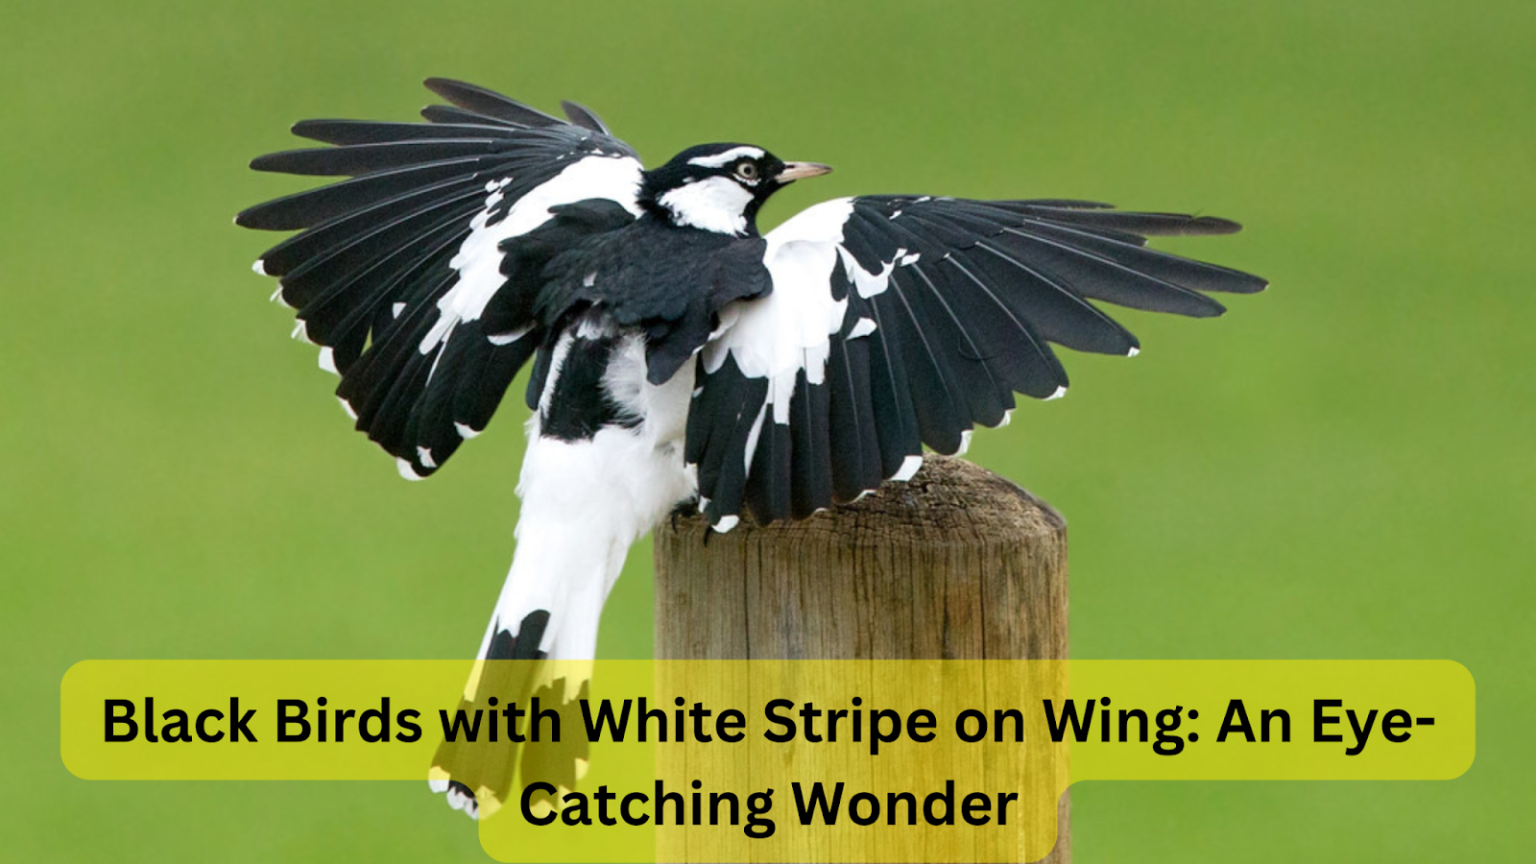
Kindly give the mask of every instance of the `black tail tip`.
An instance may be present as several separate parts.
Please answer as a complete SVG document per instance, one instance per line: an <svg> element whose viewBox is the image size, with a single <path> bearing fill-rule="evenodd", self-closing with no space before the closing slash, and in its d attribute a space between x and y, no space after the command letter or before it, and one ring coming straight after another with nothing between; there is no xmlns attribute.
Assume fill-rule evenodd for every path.
<svg viewBox="0 0 1536 864"><path fill-rule="evenodd" d="M440 790L437 784L443 781L435 781L433 785L434 791L444 791L445 799L449 806L456 810L461 810L472 819L479 819L479 805L474 793L467 785L455 780L448 780L445 787Z"/></svg>

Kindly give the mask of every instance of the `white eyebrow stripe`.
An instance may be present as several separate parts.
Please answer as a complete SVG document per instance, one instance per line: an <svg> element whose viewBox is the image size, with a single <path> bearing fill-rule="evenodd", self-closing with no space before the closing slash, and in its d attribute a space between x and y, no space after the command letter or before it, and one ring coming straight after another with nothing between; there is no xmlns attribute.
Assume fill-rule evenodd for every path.
<svg viewBox="0 0 1536 864"><path fill-rule="evenodd" d="M762 149L751 146L740 146L716 155L695 157L689 160L688 164L703 167L719 167L743 157L755 159L762 157L766 153Z"/></svg>

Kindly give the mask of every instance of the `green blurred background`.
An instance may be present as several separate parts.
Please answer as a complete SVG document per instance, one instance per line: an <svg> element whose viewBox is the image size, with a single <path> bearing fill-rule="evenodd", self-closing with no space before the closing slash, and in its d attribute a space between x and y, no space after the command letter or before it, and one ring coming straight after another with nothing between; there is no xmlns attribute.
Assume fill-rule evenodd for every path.
<svg viewBox="0 0 1536 864"><path fill-rule="evenodd" d="M235 211L300 185L244 168L253 155L294 145L286 126L312 115L405 119L427 101L423 76L462 76L549 108L564 96L590 104L653 164L701 140L746 140L839 169L776 198L767 225L823 197L874 191L989 197L1070 196L1236 217L1246 233L1163 245L1270 276L1275 287L1212 322L1123 314L1147 347L1136 361L1070 355L1071 398L1022 406L1009 429L978 434L972 457L1050 499L1072 522L1072 655L1087 658L1452 658L1479 682L1479 754L1470 772L1451 783L1086 783L1074 792L1077 861L1529 860L1535 704L1531 570L1536 483L1531 264L1536 8L1526 3L711 3L265 2L6 3L0 59L0 253L5 264L0 336L0 669L8 783L0 784L0 860L484 860L472 825L414 783L93 783L74 779L58 759L57 684L68 665L85 658L421 658L462 656L476 644L510 557L523 408L512 399L493 428L429 483L404 484L383 454L349 429L309 348L286 341L291 319L247 266L273 240L231 226ZM608 612L601 649L607 656L646 657L650 643L649 545L637 548Z"/></svg>

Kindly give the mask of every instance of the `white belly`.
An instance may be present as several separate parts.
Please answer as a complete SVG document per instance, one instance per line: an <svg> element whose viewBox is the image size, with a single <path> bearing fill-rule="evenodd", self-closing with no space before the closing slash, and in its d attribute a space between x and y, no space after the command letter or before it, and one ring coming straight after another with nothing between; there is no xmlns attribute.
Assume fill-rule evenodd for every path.
<svg viewBox="0 0 1536 864"><path fill-rule="evenodd" d="M528 423L528 443L517 491L523 503L516 531L517 549L500 606L504 618L515 620L528 609L566 610L540 646L553 656L572 660L593 657L599 612L621 570L629 546L670 514L675 506L696 496L696 472L684 465L684 437L694 375L691 363L662 386L646 383L643 341L636 335L616 351L603 385L616 402L642 421L636 427L607 426L585 440L564 440L540 435L538 416Z"/></svg>

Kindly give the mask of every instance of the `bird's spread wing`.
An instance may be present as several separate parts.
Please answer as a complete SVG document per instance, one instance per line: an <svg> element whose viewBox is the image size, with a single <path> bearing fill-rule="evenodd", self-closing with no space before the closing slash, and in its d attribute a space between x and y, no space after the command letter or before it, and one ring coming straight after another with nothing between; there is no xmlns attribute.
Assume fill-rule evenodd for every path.
<svg viewBox="0 0 1536 864"><path fill-rule="evenodd" d="M630 146L612 136L590 110L566 102L569 123L473 85L432 78L426 86L452 104L424 108L425 124L317 119L296 124L294 134L333 146L276 153L254 160L256 170L351 178L249 208L235 219L242 227L302 231L267 251L255 268L280 279L277 298L298 311L295 335L322 346L319 365L342 376L337 395L357 426L397 458L402 474L414 478L433 473L461 443L484 429L513 377L545 336L505 271L503 241L526 234L551 219L551 208L594 199L616 202L598 218L571 219L566 233L606 229L639 213L637 198L642 166Z"/></svg>
<svg viewBox="0 0 1536 864"><path fill-rule="evenodd" d="M687 430L686 459L697 467L702 510L719 529L733 525L744 505L760 520L805 516L836 501L852 500L887 479L908 479L919 467L923 444L943 454L960 451L974 425L999 426L1014 406L1014 392L1047 399L1064 394L1068 380L1049 343L1100 353L1131 355L1138 350L1137 339L1090 301L1199 317L1220 315L1225 309L1204 292L1256 293L1267 284L1259 277L1145 248L1148 235L1231 233L1240 227L1226 220L1174 214L1121 212L1090 202L1046 200L986 202L940 198L881 196L830 201L804 211L767 235L766 265L772 280L771 294L726 305L715 334L702 351Z"/></svg>

